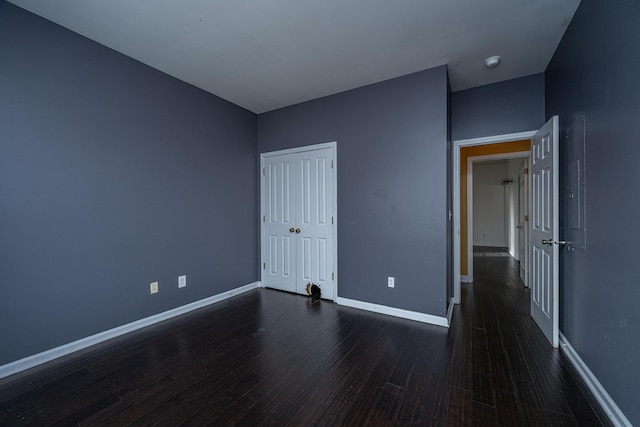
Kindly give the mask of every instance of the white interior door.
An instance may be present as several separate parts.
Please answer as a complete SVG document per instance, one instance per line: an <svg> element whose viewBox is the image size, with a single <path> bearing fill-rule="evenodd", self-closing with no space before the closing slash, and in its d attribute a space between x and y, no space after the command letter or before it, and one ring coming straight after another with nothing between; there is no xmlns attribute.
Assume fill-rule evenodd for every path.
<svg viewBox="0 0 640 427"><path fill-rule="evenodd" d="M322 144L322 148L311 149L310 147L262 155L262 202L263 206L262 255L263 267L262 282L264 286L306 295L306 283L313 283L321 288L322 298L335 300L335 146Z"/></svg>
<svg viewBox="0 0 640 427"><path fill-rule="evenodd" d="M532 185L530 233L531 275L531 316L554 347L558 347L559 303L559 208L558 146L559 142L558 121L558 116L553 116L532 138L531 175Z"/></svg>

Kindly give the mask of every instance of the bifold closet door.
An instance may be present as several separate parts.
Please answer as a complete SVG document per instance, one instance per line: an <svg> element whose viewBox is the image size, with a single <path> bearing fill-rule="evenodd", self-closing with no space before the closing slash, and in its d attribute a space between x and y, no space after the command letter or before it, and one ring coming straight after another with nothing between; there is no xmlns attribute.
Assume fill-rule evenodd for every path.
<svg viewBox="0 0 640 427"><path fill-rule="evenodd" d="M307 282L320 286L323 298L334 299L333 279L334 275L333 235L334 217L333 195L334 183L332 149L320 149L282 155L266 156L263 166L264 215L263 219L265 230L263 237L264 285L277 289L305 294Z"/></svg>

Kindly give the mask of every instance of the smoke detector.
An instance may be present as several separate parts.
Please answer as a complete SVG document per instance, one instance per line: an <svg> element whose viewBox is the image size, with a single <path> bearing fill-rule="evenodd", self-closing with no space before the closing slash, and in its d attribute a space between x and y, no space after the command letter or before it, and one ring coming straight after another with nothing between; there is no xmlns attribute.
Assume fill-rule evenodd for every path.
<svg viewBox="0 0 640 427"><path fill-rule="evenodd" d="M501 57L499 56L494 56L487 58L484 62L486 67L490 69L497 67L500 63L501 61Z"/></svg>

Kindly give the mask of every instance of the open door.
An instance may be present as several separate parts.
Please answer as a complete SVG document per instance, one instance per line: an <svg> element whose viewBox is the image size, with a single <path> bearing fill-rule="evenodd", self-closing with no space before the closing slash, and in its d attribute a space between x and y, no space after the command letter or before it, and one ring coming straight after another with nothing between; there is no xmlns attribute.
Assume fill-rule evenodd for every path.
<svg viewBox="0 0 640 427"><path fill-rule="evenodd" d="M559 160L558 156L559 134L559 116L553 116L531 139L531 187L530 256L531 316L554 347L558 347L559 323L559 245L565 243L559 241Z"/></svg>

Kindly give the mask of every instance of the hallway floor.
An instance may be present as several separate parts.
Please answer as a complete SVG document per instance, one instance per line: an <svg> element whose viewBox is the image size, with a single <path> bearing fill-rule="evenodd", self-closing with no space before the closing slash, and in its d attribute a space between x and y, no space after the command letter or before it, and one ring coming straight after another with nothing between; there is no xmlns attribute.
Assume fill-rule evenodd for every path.
<svg viewBox="0 0 640 427"><path fill-rule="evenodd" d="M462 364L456 362L457 356L454 350L454 365L471 367L472 376L466 375L455 385L471 392L472 405L479 410L479 403L492 409L487 412L492 420L494 411L499 425L560 425L591 426L610 425L606 415L602 413L593 397L580 380L575 378L573 369L568 360L559 349L553 349L530 316L530 293L519 278L519 264L503 249L484 247L474 247L474 284L463 284L462 293L463 304L454 313L452 324L455 346L462 347L458 353L464 355ZM452 385L456 382L454 375Z"/></svg>

